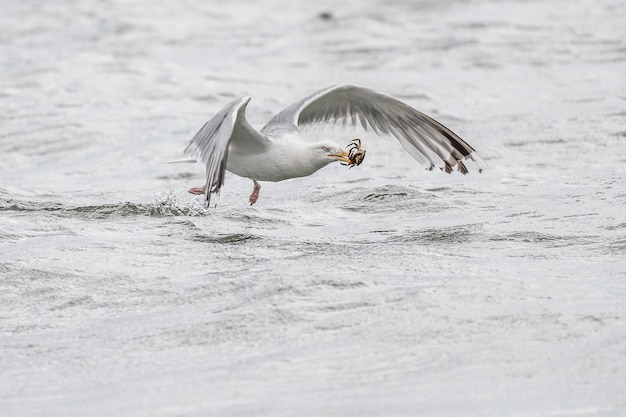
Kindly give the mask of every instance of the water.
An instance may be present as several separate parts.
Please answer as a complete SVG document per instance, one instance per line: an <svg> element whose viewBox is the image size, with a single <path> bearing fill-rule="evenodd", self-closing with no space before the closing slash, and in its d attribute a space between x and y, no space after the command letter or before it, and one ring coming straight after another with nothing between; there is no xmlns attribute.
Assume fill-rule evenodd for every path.
<svg viewBox="0 0 626 417"><path fill-rule="evenodd" d="M176 1L3 1L0 21L0 415L4 416L300 416L339 415L615 416L626 414L626 123L626 6L621 1L453 1L289 2L284 0L217 4ZM200 125L234 96L252 95L248 116L259 127L281 108L322 87L347 80L391 94L438 118L476 147L490 167L485 173L463 176L423 171L394 140L340 130L307 133L346 143L358 134L368 152L364 165L349 170L336 164L308 178L263 185L257 206L246 204L253 183L229 174L217 208L208 210L185 189L203 184L201 166L163 164L177 158Z"/></svg>

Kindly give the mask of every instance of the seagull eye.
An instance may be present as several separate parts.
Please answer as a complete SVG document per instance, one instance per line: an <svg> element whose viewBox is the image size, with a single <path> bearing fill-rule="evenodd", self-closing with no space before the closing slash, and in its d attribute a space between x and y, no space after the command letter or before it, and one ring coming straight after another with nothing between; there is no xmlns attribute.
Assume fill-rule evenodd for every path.
<svg viewBox="0 0 626 417"><path fill-rule="evenodd" d="M330 150L330 148L326 146L322 146L322 150L325 152L329 152Z"/></svg>

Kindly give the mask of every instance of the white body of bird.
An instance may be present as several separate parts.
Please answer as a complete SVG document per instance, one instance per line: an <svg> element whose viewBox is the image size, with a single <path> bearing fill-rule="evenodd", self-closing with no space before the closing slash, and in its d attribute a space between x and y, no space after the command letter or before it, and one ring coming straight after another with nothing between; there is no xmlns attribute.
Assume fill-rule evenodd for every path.
<svg viewBox="0 0 626 417"><path fill-rule="evenodd" d="M335 153L341 153L342 151L339 145L329 141L313 143L307 143L294 134L285 134L278 137L266 136L267 146L260 149L258 153L251 152L236 145L230 145L228 152L227 171L237 175L259 181L269 181L274 182L311 175L320 169L336 160L327 156L331 149ZM329 150L324 151L325 147Z"/></svg>

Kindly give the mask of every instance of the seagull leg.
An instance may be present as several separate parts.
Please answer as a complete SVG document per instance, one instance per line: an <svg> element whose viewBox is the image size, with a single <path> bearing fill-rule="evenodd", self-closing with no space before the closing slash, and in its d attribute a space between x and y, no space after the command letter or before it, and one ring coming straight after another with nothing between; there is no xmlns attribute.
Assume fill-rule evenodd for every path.
<svg viewBox="0 0 626 417"><path fill-rule="evenodd" d="M250 205L253 205L258 199L261 186L260 185L256 180L253 180L254 184L254 187L252 192L249 198Z"/></svg>
<svg viewBox="0 0 626 417"><path fill-rule="evenodd" d="M196 195L201 195L205 193L205 187L193 187L188 190L189 193Z"/></svg>

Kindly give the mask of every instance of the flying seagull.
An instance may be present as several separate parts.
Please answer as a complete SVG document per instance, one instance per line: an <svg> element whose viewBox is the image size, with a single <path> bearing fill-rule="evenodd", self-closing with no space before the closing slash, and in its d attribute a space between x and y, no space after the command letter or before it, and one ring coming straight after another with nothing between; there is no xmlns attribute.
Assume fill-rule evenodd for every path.
<svg viewBox="0 0 626 417"><path fill-rule="evenodd" d="M204 195L208 206L212 195L219 192L224 183L225 171L251 179L255 185L248 201L252 205L257 201L261 187L259 181L278 181L310 175L329 164L338 161L350 165L356 164L350 153L335 142L328 140L311 143L303 141L299 134L299 127L318 123L344 121L354 126L359 122L364 129L372 128L378 135L390 135L396 137L406 151L429 170L438 167L449 173L456 169L459 173L468 174L468 168L464 161L472 161L480 173L484 164L470 145L442 124L393 97L360 86L349 84L339 84L316 92L294 103L278 113L259 131L252 127L245 118L245 110L250 100L248 96L235 99L224 107L197 132L185 150L185 154L206 164L206 181L204 186L192 188L188 192L197 195Z"/></svg>

